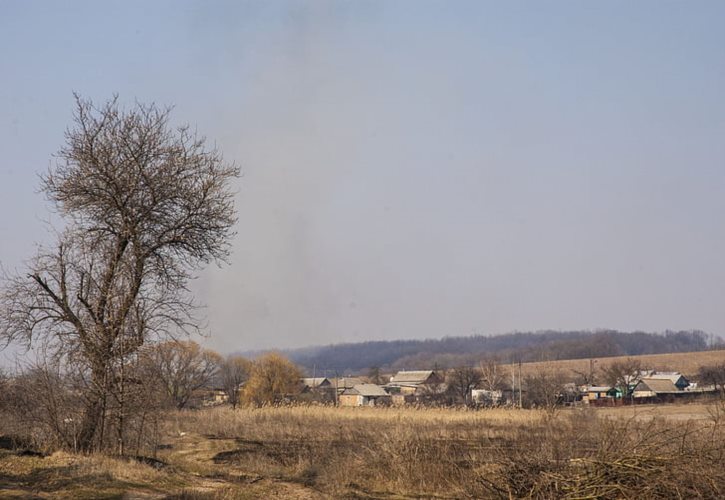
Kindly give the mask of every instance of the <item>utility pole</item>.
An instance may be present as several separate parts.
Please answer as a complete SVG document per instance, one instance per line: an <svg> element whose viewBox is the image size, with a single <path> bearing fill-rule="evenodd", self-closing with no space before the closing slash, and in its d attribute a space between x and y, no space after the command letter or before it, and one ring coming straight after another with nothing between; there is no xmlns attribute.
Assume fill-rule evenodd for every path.
<svg viewBox="0 0 725 500"><path fill-rule="evenodd" d="M513 360L512 361L511 369L512 379L512 386L511 384L512 390L512 403L515 407L516 403L516 395L515 374L515 366Z"/></svg>
<svg viewBox="0 0 725 500"><path fill-rule="evenodd" d="M337 371L335 373L335 407L339 406L339 398L338 394L339 384L339 375Z"/></svg>
<svg viewBox="0 0 725 500"><path fill-rule="evenodd" d="M519 360L519 408L522 408L522 373L521 360Z"/></svg>

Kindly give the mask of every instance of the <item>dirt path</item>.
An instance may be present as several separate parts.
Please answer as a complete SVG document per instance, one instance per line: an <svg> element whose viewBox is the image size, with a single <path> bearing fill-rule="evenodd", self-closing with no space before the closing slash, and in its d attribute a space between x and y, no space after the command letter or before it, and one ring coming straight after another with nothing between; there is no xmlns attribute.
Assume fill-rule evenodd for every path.
<svg viewBox="0 0 725 500"><path fill-rule="evenodd" d="M216 439L194 434L186 434L170 440L163 451L158 457L175 469L177 473L192 479L193 485L185 489L186 492L192 492L211 497L232 498L284 498L296 500L321 499L332 498L309 486L298 481L272 475L266 476L245 467L243 463L214 460L221 454L239 449L238 441L231 439Z"/></svg>

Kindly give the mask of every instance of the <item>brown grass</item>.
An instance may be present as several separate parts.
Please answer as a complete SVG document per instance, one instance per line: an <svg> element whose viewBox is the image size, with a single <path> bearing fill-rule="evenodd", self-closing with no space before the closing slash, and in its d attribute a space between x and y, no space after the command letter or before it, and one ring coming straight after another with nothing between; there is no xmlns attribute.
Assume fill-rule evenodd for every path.
<svg viewBox="0 0 725 500"><path fill-rule="evenodd" d="M118 498L124 494L133 493L143 496L160 497L166 491L179 487L178 478L168 473L131 460L100 455L85 456L58 452L46 457L28 456L19 456L4 449L0 454L0 497L8 498L80 498Z"/></svg>
<svg viewBox="0 0 725 500"><path fill-rule="evenodd" d="M230 410L225 408L170 413L167 418L163 443L156 456L167 465L159 470L138 462L100 456L80 456L58 453L46 458L16 456L14 452L0 450L0 496L24 498L120 498L125 494L135 498L211 499L218 498L593 498L723 498L725 494L725 405L694 405L601 409L566 409L553 414L534 410L495 409L478 411L446 409L291 407Z"/></svg>
<svg viewBox="0 0 725 500"><path fill-rule="evenodd" d="M697 405L688 410L699 419L670 421L657 414L648 419L634 419L624 412L619 416L609 409L605 415L596 410L566 410L554 415L539 411L500 409L480 411L435 409L393 409L301 407L231 410L219 409L203 413L177 413L170 423L172 432L200 433L218 442L217 454L208 453L210 461L229 470L302 484L320 493L338 497L381 498L389 497L484 498L575 498L580 494L588 498L657 497L719 498L725 491L723 422L714 422L706 405ZM608 481L615 480L624 486L613 489Z"/></svg>

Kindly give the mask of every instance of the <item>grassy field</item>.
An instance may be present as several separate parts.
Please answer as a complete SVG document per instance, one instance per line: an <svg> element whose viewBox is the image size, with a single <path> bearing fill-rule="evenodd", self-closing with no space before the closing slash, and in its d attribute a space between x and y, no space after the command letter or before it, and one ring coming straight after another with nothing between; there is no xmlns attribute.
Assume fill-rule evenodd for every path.
<svg viewBox="0 0 725 500"><path fill-rule="evenodd" d="M58 452L46 457L22 456L11 450L0 450L0 497L7 498L298 498L722 498L725 494L725 406L699 404L651 407L562 410L554 414L533 410L495 409L478 411L449 409L293 407L232 410L225 408L170 413L154 463L102 456L81 456Z"/></svg>
<svg viewBox="0 0 725 500"><path fill-rule="evenodd" d="M523 376L535 374L543 368L558 370L574 379L578 373L589 373L590 367L594 367L595 373L612 363L630 358L639 360L644 368L666 371L677 371L689 378L693 377L702 366L725 363L725 350L715 350L687 353L678 353L612 357L585 359L547 361L522 364L522 372Z"/></svg>

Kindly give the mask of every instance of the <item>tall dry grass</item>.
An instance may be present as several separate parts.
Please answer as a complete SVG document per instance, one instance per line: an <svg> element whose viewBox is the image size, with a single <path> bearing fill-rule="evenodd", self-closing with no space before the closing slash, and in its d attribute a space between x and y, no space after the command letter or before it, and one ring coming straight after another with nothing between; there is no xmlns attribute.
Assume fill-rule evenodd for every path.
<svg viewBox="0 0 725 500"><path fill-rule="evenodd" d="M209 458L217 466L301 483L335 497L405 495L413 497L480 498L720 498L725 497L725 422L717 419L671 422L663 419L599 418L596 410L572 410L553 414L537 411L495 409L482 411L435 409L295 407L233 410L221 408L200 412L177 412L169 417L169 433L200 433L211 439L231 439L233 444Z"/></svg>

